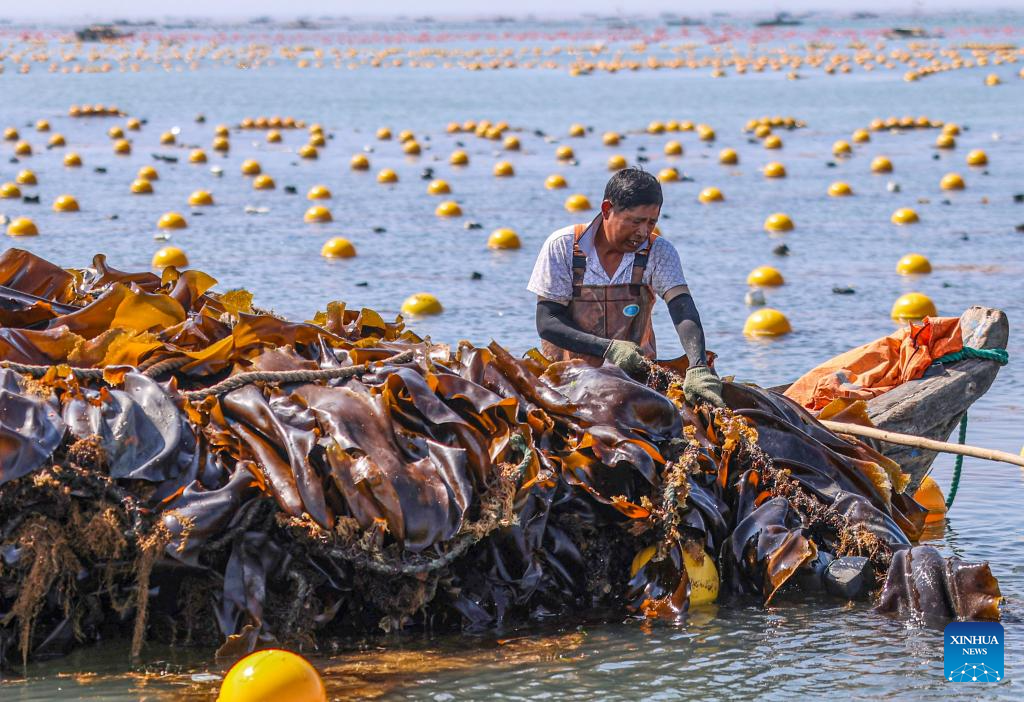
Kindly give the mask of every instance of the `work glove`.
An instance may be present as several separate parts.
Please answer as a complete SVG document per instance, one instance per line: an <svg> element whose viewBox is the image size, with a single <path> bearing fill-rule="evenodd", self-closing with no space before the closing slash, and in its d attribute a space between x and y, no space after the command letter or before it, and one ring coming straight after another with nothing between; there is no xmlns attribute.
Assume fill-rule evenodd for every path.
<svg viewBox="0 0 1024 702"><path fill-rule="evenodd" d="M686 371L683 388L686 402L692 406L696 406L700 402L706 402L718 407L726 406L722 396L722 382L713 370L705 366L696 366L690 368Z"/></svg>
<svg viewBox="0 0 1024 702"><path fill-rule="evenodd" d="M635 376L645 369L646 362L637 344L633 342L620 340L612 340L604 354L604 358L620 368L630 376Z"/></svg>

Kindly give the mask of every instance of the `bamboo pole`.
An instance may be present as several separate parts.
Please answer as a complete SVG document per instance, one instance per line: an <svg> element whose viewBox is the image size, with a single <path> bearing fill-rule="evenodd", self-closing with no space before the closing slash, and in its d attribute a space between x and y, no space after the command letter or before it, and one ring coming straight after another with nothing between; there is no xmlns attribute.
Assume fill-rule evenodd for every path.
<svg viewBox="0 0 1024 702"><path fill-rule="evenodd" d="M915 447L933 451L965 455L971 457L1002 462L1024 467L1024 456L1018 456L1007 452L968 445L939 441L913 435L894 432L853 424L825 420L821 420L822 425L834 432L866 437L876 439L890 443Z"/></svg>

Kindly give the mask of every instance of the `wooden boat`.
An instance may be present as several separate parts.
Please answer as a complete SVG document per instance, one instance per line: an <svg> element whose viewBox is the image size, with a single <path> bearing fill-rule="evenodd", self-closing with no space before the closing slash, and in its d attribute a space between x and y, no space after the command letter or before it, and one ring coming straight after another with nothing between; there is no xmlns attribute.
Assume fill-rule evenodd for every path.
<svg viewBox="0 0 1024 702"><path fill-rule="evenodd" d="M880 429L944 441L951 435L970 406L987 391L995 379L1001 365L995 361L977 358L969 358L952 363L932 365L922 378L907 382L867 402L868 415L874 425ZM1008 341L1009 327L1006 315L1000 310L975 306L964 312L960 319L964 346L979 349L1005 349ZM934 451L867 440L886 456L898 462L904 472L913 476L908 489L914 490L928 474L937 455ZM783 393L788 384L770 389Z"/></svg>

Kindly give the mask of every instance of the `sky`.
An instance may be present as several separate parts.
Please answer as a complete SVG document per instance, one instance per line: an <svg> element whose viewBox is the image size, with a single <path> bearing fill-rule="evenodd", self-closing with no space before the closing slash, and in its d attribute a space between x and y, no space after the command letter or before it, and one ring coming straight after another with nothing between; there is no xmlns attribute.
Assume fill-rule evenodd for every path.
<svg viewBox="0 0 1024 702"><path fill-rule="evenodd" d="M518 0L512 3L487 4L472 0L381 0L371 3L348 0L172 0L162 3L146 0L38 0L28 2L0 0L0 19L44 18L54 20L85 18L108 19L112 18L209 17L238 18L264 15L286 17L329 15L386 17L399 15L444 17L494 15L520 16L531 13L541 16L568 16L584 12L604 14L655 14L666 11L682 15L689 13L696 16L709 13L711 9L745 14L770 15L778 11L824 10L843 13L867 10L904 14L968 9L1020 7L1020 0L912 0L719 0L712 3L702 0Z"/></svg>

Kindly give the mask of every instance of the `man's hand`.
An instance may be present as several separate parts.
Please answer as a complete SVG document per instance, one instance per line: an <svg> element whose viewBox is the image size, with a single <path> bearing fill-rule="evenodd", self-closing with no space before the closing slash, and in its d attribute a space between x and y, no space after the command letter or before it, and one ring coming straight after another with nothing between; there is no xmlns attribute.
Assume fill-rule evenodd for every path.
<svg viewBox="0 0 1024 702"><path fill-rule="evenodd" d="M645 368L646 362L637 344L629 341L617 340L612 340L604 354L605 359L619 367L630 376L639 375Z"/></svg>
<svg viewBox="0 0 1024 702"><path fill-rule="evenodd" d="M714 371L705 366L698 366L687 369L684 381L684 394L686 402L694 407L700 402L706 402L718 407L726 407L722 394L722 383Z"/></svg>

